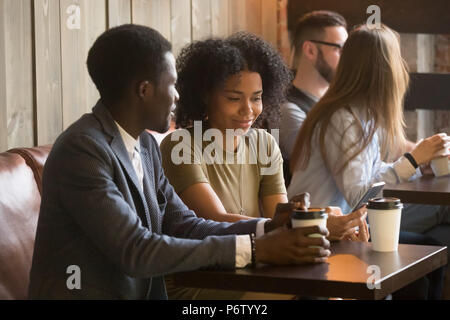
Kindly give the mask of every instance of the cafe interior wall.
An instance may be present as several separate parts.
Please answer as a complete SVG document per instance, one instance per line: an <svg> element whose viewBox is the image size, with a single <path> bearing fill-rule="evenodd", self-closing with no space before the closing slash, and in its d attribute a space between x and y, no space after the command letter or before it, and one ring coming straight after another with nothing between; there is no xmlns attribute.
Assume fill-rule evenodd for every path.
<svg viewBox="0 0 450 320"><path fill-rule="evenodd" d="M402 54L408 65L411 72L450 73L450 35L412 34L401 34L401 44ZM443 132L450 134L450 100L448 110L441 110L419 109L412 111L405 111L406 132L409 139L415 141L426 137L436 133Z"/></svg>
<svg viewBox="0 0 450 320"><path fill-rule="evenodd" d="M84 113L89 112L99 97L97 92L87 73L85 63L88 50L99 35L108 28L125 23L143 24L155 28L172 42L175 56L183 46L192 41L212 36L226 36L237 31L244 30L255 33L277 46L277 10L278 0L17 0L0 0L0 152L16 147L27 147L52 143L60 133Z"/></svg>
<svg viewBox="0 0 450 320"><path fill-rule="evenodd" d="M98 35L108 28L125 23L143 24L156 28L171 41L176 55L183 46L191 41L210 36L225 36L240 30L244 30L256 33L275 45L288 63L290 55L287 24L287 12L288 0L0 0L0 152L15 147L23 147L53 143L57 136L83 113L88 112L98 98L98 94L87 73L85 61L88 50ZM450 72L450 35L402 34L402 49L411 71L424 72ZM450 111L435 110L406 111L407 135L411 140L441 131L450 133Z"/></svg>

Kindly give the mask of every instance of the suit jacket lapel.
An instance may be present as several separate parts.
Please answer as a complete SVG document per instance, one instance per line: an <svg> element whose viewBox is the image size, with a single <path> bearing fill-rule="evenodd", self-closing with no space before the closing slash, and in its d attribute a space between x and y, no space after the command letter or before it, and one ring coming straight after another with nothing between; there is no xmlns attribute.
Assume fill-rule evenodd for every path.
<svg viewBox="0 0 450 320"><path fill-rule="evenodd" d="M147 200L148 208L153 214L149 215L151 220L151 224L154 232L161 233L160 213L160 209L158 203L157 194L158 190L157 189L158 185L155 178L152 170L149 169L154 167L151 163L149 154L147 148L141 148L141 155L144 173L144 179L143 183L144 187L144 193Z"/></svg>
<svg viewBox="0 0 450 320"><path fill-rule="evenodd" d="M126 173L129 177L133 184L135 188L139 193L141 197L141 200L144 200L143 196L138 178L134 168L132 164L123 142L120 136L114 137L111 143L111 147L114 153L119 160Z"/></svg>
<svg viewBox="0 0 450 320"><path fill-rule="evenodd" d="M110 143L111 148L121 164L124 170L126 175L128 176L139 195L141 201L145 210L146 217L149 228L151 231L151 221L149 218L148 210L143 192L141 189L139 181L121 136L116 125L115 126L114 120L109 112L99 99L96 105L93 109L93 113L101 123L106 133L110 135L112 139Z"/></svg>

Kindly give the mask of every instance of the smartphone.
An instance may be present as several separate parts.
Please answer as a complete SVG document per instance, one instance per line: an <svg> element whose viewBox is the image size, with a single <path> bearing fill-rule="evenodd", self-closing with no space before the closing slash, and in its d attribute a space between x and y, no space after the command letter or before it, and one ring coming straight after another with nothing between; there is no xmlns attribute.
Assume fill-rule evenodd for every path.
<svg viewBox="0 0 450 320"><path fill-rule="evenodd" d="M357 205L353 208L352 212L353 212L359 209L371 199L374 198L381 192L385 185L385 182L378 182L371 185L371 186L364 195L359 201Z"/></svg>

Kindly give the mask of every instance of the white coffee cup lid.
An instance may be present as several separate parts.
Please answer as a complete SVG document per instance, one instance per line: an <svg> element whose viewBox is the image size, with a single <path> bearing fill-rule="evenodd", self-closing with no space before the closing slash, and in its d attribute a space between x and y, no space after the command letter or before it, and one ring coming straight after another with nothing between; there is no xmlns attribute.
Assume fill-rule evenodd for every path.
<svg viewBox="0 0 450 320"><path fill-rule="evenodd" d="M382 197L378 198L374 198L369 200L368 202L367 209L383 210L400 209L404 206L402 204L400 200L400 199L392 197Z"/></svg>

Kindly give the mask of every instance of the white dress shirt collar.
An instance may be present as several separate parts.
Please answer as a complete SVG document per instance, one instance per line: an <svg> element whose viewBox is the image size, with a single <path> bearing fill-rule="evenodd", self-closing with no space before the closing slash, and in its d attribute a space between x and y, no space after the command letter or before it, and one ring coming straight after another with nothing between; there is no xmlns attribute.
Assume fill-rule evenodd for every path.
<svg viewBox="0 0 450 320"><path fill-rule="evenodd" d="M125 145L127 151L130 156L130 158L133 153L134 148L136 148L140 153L140 149L139 138L137 140L135 139L127 132L115 121L115 123L117 126L119 130L119 132Z"/></svg>
<svg viewBox="0 0 450 320"><path fill-rule="evenodd" d="M143 188L143 183L144 175L141 157L140 154L140 149L139 138L136 140L128 133L116 122L115 122L118 128L121 135L130 159L140 184L142 190Z"/></svg>

